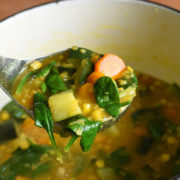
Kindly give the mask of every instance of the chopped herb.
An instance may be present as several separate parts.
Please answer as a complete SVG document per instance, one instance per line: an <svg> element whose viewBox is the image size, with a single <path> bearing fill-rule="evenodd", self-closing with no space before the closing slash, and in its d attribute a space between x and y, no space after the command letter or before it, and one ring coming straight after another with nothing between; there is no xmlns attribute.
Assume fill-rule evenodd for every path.
<svg viewBox="0 0 180 180"><path fill-rule="evenodd" d="M52 62L47 66L42 69L37 75L37 77L43 76L47 76L51 70L51 68L57 63L54 61Z"/></svg>
<svg viewBox="0 0 180 180"><path fill-rule="evenodd" d="M47 92L47 88L46 83L42 82L44 83L41 83L41 89L43 93L46 93Z"/></svg>
<svg viewBox="0 0 180 180"><path fill-rule="evenodd" d="M30 72L29 72L23 77L18 85L15 93L18 94L20 94L22 90L22 89L27 81L36 71L32 71Z"/></svg>

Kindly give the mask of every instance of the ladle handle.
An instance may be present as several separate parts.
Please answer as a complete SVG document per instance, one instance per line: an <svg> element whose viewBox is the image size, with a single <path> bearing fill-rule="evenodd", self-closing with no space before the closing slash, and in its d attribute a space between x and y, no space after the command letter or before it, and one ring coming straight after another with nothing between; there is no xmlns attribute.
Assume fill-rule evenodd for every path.
<svg viewBox="0 0 180 180"><path fill-rule="evenodd" d="M19 74L24 65L25 65L26 61L22 60L23 61L19 60L13 59L5 57L0 56L0 86L4 89L10 93L12 84L17 75Z"/></svg>

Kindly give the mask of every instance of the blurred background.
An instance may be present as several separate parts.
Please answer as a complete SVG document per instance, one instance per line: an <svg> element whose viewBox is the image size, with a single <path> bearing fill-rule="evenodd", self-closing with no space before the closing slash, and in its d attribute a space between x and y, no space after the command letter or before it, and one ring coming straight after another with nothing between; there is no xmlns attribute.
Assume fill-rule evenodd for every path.
<svg viewBox="0 0 180 180"><path fill-rule="evenodd" d="M1 20L20 11L35 6L49 2L57 1L59 0L0 0L0 20ZM180 0L150 0L148 1L152 1L169 6L180 10Z"/></svg>

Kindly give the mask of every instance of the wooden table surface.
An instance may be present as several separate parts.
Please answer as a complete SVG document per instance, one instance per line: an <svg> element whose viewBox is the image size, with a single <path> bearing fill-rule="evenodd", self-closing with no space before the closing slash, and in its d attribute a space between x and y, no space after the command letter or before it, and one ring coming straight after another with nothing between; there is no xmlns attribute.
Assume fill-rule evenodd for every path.
<svg viewBox="0 0 180 180"><path fill-rule="evenodd" d="M0 0L0 20L11 15L15 14L15 13L28 8L45 3L50 2L57 1L55 0ZM152 1L167 5L168 6L175 8L180 10L180 0L150 0L148 1Z"/></svg>

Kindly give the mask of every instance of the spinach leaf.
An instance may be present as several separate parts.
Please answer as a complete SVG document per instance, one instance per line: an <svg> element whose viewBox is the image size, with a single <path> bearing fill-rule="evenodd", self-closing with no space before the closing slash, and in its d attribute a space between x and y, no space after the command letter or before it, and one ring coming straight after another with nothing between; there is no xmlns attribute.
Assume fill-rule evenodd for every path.
<svg viewBox="0 0 180 180"><path fill-rule="evenodd" d="M94 66L92 62L91 63L92 54L95 53L90 50L83 48L78 48L76 49L70 49L69 53L69 57L68 57L70 60L74 65L77 69L76 82L81 84L85 83L85 82L87 78L90 74L91 73L93 72Z"/></svg>
<svg viewBox="0 0 180 180"><path fill-rule="evenodd" d="M131 160L130 154L127 151L125 147L121 147L117 149L108 156L105 161L107 165L109 165L111 167L115 168L119 168L126 164L128 164Z"/></svg>
<svg viewBox="0 0 180 180"><path fill-rule="evenodd" d="M96 135L98 131L99 130L102 123L103 122L94 121L86 120L86 121L84 129L80 143L83 151L86 152L90 150Z"/></svg>
<svg viewBox="0 0 180 180"><path fill-rule="evenodd" d="M66 146L64 150L66 151L64 152L68 152L71 147L78 137L76 134L74 134Z"/></svg>
<svg viewBox="0 0 180 180"><path fill-rule="evenodd" d="M103 108L107 111L105 112L107 112L114 117L117 117L119 114L119 112L121 105L120 103L115 103L117 104L108 105Z"/></svg>
<svg viewBox="0 0 180 180"><path fill-rule="evenodd" d="M41 70L37 75L37 77L46 76L49 74L52 68L52 66L53 68L56 63L54 60L53 62L52 62L47 66L42 69Z"/></svg>
<svg viewBox="0 0 180 180"><path fill-rule="evenodd" d="M69 53L69 57L67 58L80 59L81 60L87 58L91 58L91 57L93 53L91 50L84 48L79 47L79 48L72 50L74 49L70 49Z"/></svg>
<svg viewBox="0 0 180 180"><path fill-rule="evenodd" d="M74 116L76 117L69 118L68 122L66 126L66 128L70 129L72 131L79 136L81 136L84 130L85 125L87 118L84 117L80 115L78 116Z"/></svg>
<svg viewBox="0 0 180 180"><path fill-rule="evenodd" d="M80 143L83 151L89 151L92 145L96 135L102 124L102 122L95 121L91 121L87 119L87 118L80 115L72 118L69 118L67 122L66 128L71 130L72 131L78 136L82 136L81 139Z"/></svg>
<svg viewBox="0 0 180 180"><path fill-rule="evenodd" d="M119 115L120 105L120 100L119 93L117 87L115 83L110 77L104 76L100 78L99 78L94 85L94 92L96 101L99 106L105 109L108 113L114 117L117 117Z"/></svg>
<svg viewBox="0 0 180 180"><path fill-rule="evenodd" d="M45 81L47 86L51 88L52 89L59 90L63 90L61 91L67 90L66 86L63 80L58 74L52 73L47 76Z"/></svg>
<svg viewBox="0 0 180 180"><path fill-rule="evenodd" d="M51 148L47 146L42 146L31 144L29 148L24 150L19 148L13 153L12 157L11 157L0 166L0 179L3 180L14 180L17 175L28 176L34 177L41 173L47 172L50 168L50 162L41 162L40 159L43 154L48 153L48 152ZM38 166L34 169L32 169L32 165L35 165ZM47 168L42 168L45 167Z"/></svg>
<svg viewBox="0 0 180 180"><path fill-rule="evenodd" d="M56 152L58 159L58 160L62 162L62 156L58 148L54 138L53 131L53 122L51 113L47 105L46 99L43 94L39 93L36 93L34 96L34 109L35 121L35 125L42 128L45 128L48 134L51 141L53 147Z"/></svg>
<svg viewBox="0 0 180 180"><path fill-rule="evenodd" d="M148 128L152 134L155 140L159 140L164 134L165 132L165 128L164 123L165 125L165 120L163 119L157 119L149 121L148 126Z"/></svg>

